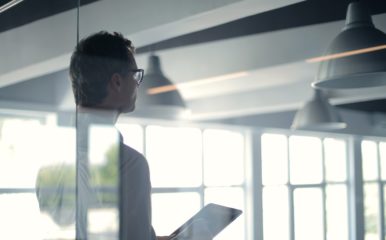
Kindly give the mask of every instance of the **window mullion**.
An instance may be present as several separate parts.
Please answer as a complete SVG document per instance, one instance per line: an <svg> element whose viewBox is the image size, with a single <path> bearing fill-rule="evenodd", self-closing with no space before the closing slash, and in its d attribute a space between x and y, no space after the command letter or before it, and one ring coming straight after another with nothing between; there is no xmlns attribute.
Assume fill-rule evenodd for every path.
<svg viewBox="0 0 386 240"><path fill-rule="evenodd" d="M327 218L326 199L326 188L327 184L326 175L325 156L325 150L324 143L324 139L321 139L321 143L322 165L322 186L324 187L321 187L322 191L322 195L323 213L323 231L324 235L322 239L327 240Z"/></svg>
<svg viewBox="0 0 386 240"><path fill-rule="evenodd" d="M200 196L200 203L201 207L203 207L205 203L205 189L206 187L204 183L205 173L205 169L204 164L205 166L204 146L204 136L202 128L200 131L201 135L201 183L199 192Z"/></svg>
<svg viewBox="0 0 386 240"><path fill-rule="evenodd" d="M379 194L379 202L378 200L379 206L379 219L378 217L379 223L379 238L380 240L384 240L385 233L384 224L384 197L383 184L381 183L382 179L381 172L381 164L380 145L378 141L377 143L377 161L378 179L377 183Z"/></svg>
<svg viewBox="0 0 386 240"><path fill-rule="evenodd" d="M362 138L355 136L349 139L348 144L349 170L349 183L350 189L349 193L350 221L350 239L363 240L365 235L364 207L363 181L362 164L362 151L361 146Z"/></svg>
<svg viewBox="0 0 386 240"><path fill-rule="evenodd" d="M253 132L251 140L252 141L251 146L251 156L253 157L252 162L253 164L251 176L252 176L252 182L251 184L253 189L252 194L253 203L252 212L253 213L252 218L253 225L252 230L253 239L262 240L264 235L263 220L263 198L262 200L263 195L262 174L262 153L261 142L262 132Z"/></svg>
<svg viewBox="0 0 386 240"><path fill-rule="evenodd" d="M295 240L295 232L294 213L294 195L293 193L295 188L291 185L290 179L291 173L291 169L290 144L290 140L288 135L287 138L287 171L288 171L287 175L288 179L287 178L288 186L288 195L289 217L288 222L289 220L289 226L290 236L289 240Z"/></svg>

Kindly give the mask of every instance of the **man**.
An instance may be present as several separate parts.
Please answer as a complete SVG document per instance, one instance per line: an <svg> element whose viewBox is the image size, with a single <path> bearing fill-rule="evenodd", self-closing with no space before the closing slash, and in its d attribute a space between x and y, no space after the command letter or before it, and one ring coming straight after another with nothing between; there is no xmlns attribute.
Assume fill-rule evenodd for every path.
<svg viewBox="0 0 386 240"><path fill-rule="evenodd" d="M138 68L134 56L134 48L131 42L118 33L110 33L102 31L92 35L80 41L72 55L70 66L70 76L76 103L80 114L86 114L90 118L98 119L97 121L113 125L121 114L131 112L135 109L135 103L137 95L137 89L143 78L144 71ZM148 163L143 155L121 142L120 147L119 171L120 183L120 240L139 240L168 239L168 237L156 237L151 224L151 188Z"/></svg>

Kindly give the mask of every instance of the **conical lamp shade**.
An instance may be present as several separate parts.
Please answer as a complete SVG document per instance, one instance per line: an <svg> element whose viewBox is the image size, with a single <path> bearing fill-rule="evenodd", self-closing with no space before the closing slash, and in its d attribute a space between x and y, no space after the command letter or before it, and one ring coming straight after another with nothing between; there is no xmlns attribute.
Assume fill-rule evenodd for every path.
<svg viewBox="0 0 386 240"><path fill-rule="evenodd" d="M337 110L331 105L329 103L320 90L315 90L313 98L304 105L296 114L291 128L301 130L331 130L342 129L346 127L346 123L342 121L342 120Z"/></svg>
<svg viewBox="0 0 386 240"><path fill-rule="evenodd" d="M371 17L364 3L358 2L351 2L348 7L345 27L339 35L332 41L325 54L326 60L321 61L315 81L312 85L317 88L334 89L362 88L386 85L386 34L374 27Z"/></svg>
<svg viewBox="0 0 386 240"><path fill-rule="evenodd" d="M175 86L163 73L161 69L160 58L157 56L152 54L149 58L147 70L146 68L143 81L139 87L138 91L137 102L138 107L135 113L142 116L150 116L166 118L178 118L181 112L185 110L185 104L178 90Z"/></svg>

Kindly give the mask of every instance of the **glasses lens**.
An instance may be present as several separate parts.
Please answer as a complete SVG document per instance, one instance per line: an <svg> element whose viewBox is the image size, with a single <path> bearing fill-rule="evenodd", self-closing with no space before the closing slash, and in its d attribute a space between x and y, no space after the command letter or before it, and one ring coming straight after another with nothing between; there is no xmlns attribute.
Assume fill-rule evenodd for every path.
<svg viewBox="0 0 386 240"><path fill-rule="evenodd" d="M138 84L142 82L143 78L143 71L140 70L140 71L135 72L135 73L134 77L135 79L138 83Z"/></svg>

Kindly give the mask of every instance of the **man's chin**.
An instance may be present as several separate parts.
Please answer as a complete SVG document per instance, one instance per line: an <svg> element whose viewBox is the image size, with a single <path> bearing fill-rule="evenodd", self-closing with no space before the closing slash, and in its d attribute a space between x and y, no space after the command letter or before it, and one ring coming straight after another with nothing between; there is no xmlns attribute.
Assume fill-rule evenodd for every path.
<svg viewBox="0 0 386 240"><path fill-rule="evenodd" d="M131 105L133 106L125 107L121 108L120 111L122 113L130 113L134 111L135 109L135 105Z"/></svg>

